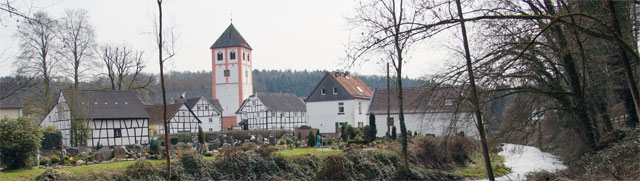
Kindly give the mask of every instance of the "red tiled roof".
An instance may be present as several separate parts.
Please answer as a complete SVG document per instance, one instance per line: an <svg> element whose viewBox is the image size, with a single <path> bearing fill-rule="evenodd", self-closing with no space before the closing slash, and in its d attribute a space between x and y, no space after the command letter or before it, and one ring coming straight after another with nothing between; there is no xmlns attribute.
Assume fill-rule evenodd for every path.
<svg viewBox="0 0 640 181"><path fill-rule="evenodd" d="M233 128L231 127L236 126L238 125L237 122L236 117L223 117L222 123L222 127L223 129L226 128Z"/></svg>
<svg viewBox="0 0 640 181"><path fill-rule="evenodd" d="M372 91L362 80L357 77L340 73L334 72L329 72L327 73L336 79L339 84L343 86L346 91L352 96L355 98L370 99L372 95Z"/></svg>

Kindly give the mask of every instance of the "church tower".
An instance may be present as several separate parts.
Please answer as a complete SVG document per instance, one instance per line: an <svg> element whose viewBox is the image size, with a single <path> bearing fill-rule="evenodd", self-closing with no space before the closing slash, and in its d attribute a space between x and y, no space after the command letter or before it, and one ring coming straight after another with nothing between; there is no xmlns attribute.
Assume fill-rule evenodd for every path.
<svg viewBox="0 0 640 181"><path fill-rule="evenodd" d="M252 48L231 23L210 48L212 56L212 99L218 99L223 109L222 129L227 129L237 124L237 118L235 114L241 103L253 93L252 68Z"/></svg>

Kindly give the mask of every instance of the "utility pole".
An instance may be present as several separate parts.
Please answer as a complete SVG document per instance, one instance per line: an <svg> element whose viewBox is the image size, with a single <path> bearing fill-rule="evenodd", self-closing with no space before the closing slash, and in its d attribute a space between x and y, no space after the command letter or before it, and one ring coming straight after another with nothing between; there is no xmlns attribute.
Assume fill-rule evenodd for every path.
<svg viewBox="0 0 640 181"><path fill-rule="evenodd" d="M389 63L387 62L386 68L387 74L386 78L387 92L387 129L386 137L389 138L390 134L390 125L392 124L390 116L390 106L391 108L390 101L390 78L389 67Z"/></svg>

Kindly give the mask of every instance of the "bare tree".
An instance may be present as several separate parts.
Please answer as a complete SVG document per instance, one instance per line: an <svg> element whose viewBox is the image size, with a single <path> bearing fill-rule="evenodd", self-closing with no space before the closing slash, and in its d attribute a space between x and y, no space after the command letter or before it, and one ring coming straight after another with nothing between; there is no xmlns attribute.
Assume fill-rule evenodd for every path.
<svg viewBox="0 0 640 181"><path fill-rule="evenodd" d="M169 132L167 118L167 106L165 86L164 77L164 70L163 66L164 62L172 58L175 54L175 37L173 33L173 29L170 29L168 40L164 38L163 31L163 17L162 4L163 0L157 0L158 10L159 11L158 18L158 24L156 24L155 29L157 36L157 42L159 58L160 76L160 80L162 93L163 103L163 113L164 131L165 146L167 165L167 175L166 179L170 181L171 175L170 153L169 138L168 139ZM167 55L163 56L163 53L167 53Z"/></svg>
<svg viewBox="0 0 640 181"><path fill-rule="evenodd" d="M366 56L381 56L390 62L396 73L396 88L398 92L399 112L399 117L402 147L403 166L404 171L408 172L409 168L407 152L407 148L408 140L404 114L404 101L402 79L403 64L407 61L404 57L410 46L418 39L406 30L416 28L410 23L417 20L420 16L419 11L412 10L403 0L395 1L379 0L374 2L362 4L356 11L361 12L351 19L352 25L361 29L363 32L360 40L356 42L356 46L350 49L349 57L350 64L360 61L366 60Z"/></svg>
<svg viewBox="0 0 640 181"><path fill-rule="evenodd" d="M73 78L73 88L78 90L78 84L83 73L89 69L86 65L92 58L92 50L95 45L94 31L93 27L89 22L88 11L81 9L77 9L73 10L65 10L65 16L61 19L60 26L58 30L62 45L60 48L60 54L69 67L69 73Z"/></svg>
<svg viewBox="0 0 640 181"><path fill-rule="evenodd" d="M139 80L144 69L146 67L142 58L144 51L135 51L125 45L115 46L106 45L96 50L98 56L102 61L107 70L106 74L109 80L112 90L131 90L144 89L150 86L154 79L151 77L143 81Z"/></svg>
<svg viewBox="0 0 640 181"><path fill-rule="evenodd" d="M43 83L38 92L38 112L44 114L51 109L53 105L52 96L52 87L51 83L54 77L54 71L57 67L57 63L58 61L54 53L57 46L55 28L57 22L44 12L35 12L33 21L29 20L22 23L21 27L18 31L18 35L20 40L20 55L15 63L19 69L19 74L24 74L37 76Z"/></svg>

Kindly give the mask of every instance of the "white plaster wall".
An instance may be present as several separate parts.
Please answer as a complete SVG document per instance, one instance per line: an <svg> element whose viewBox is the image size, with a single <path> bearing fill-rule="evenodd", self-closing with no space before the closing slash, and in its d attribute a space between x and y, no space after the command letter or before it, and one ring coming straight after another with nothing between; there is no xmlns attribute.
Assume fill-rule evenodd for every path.
<svg viewBox="0 0 640 181"><path fill-rule="evenodd" d="M224 74L225 66L223 65L216 65L215 68L215 72L216 84L222 84L226 82L226 80Z"/></svg>
<svg viewBox="0 0 640 181"><path fill-rule="evenodd" d="M147 144L149 138L148 119L141 119L136 122L136 120L97 120L88 122L89 127L92 128L92 135L95 139L88 138L87 145L95 147L98 143L103 146L126 145L143 144ZM121 137L118 138L114 138L114 129L121 129ZM100 137L112 137L110 138L103 138L97 139ZM143 128L133 128L135 127L139 127L138 124Z"/></svg>
<svg viewBox="0 0 640 181"><path fill-rule="evenodd" d="M366 111L368 108L368 103L362 103L362 114L358 114L358 102L363 100L356 99L356 100L333 101L311 102L306 103L307 107L308 123L313 128L318 128L321 133L336 133L335 126L335 122L346 122L353 126L357 126L357 122L363 122L363 124L367 120ZM338 114L338 110L339 102L344 102L344 114Z"/></svg>
<svg viewBox="0 0 640 181"><path fill-rule="evenodd" d="M202 123L201 126L203 130L203 131L207 132L208 131L221 131L221 119L220 115L216 112L214 111L214 107L205 100L204 99L200 99L194 108L194 112L199 119L200 119ZM207 106L206 109L200 105L203 105L203 104Z"/></svg>
<svg viewBox="0 0 640 181"><path fill-rule="evenodd" d="M216 97L220 102L221 105L224 111L223 112L223 116L235 116L235 113L239 106L239 99L238 84L221 84L223 85L218 84L217 86L216 84Z"/></svg>
<svg viewBox="0 0 640 181"><path fill-rule="evenodd" d="M469 113L459 113L455 118L453 113L430 113L428 114L405 114L405 122L407 130L416 131L422 135L429 134L433 134L436 136L443 136L447 134L452 135L459 132L464 131L465 135L476 139L478 135L475 125L473 114ZM380 137L385 136L387 129L386 123L387 115L385 114L375 114L376 120L377 136ZM394 125L395 125L397 134L400 134L399 114L391 114L394 120ZM454 122L457 125L452 125L452 120L458 120Z"/></svg>
<svg viewBox="0 0 640 181"><path fill-rule="evenodd" d="M228 77L229 83L238 83L238 64L230 64L229 63L228 68L230 71L230 76Z"/></svg>

